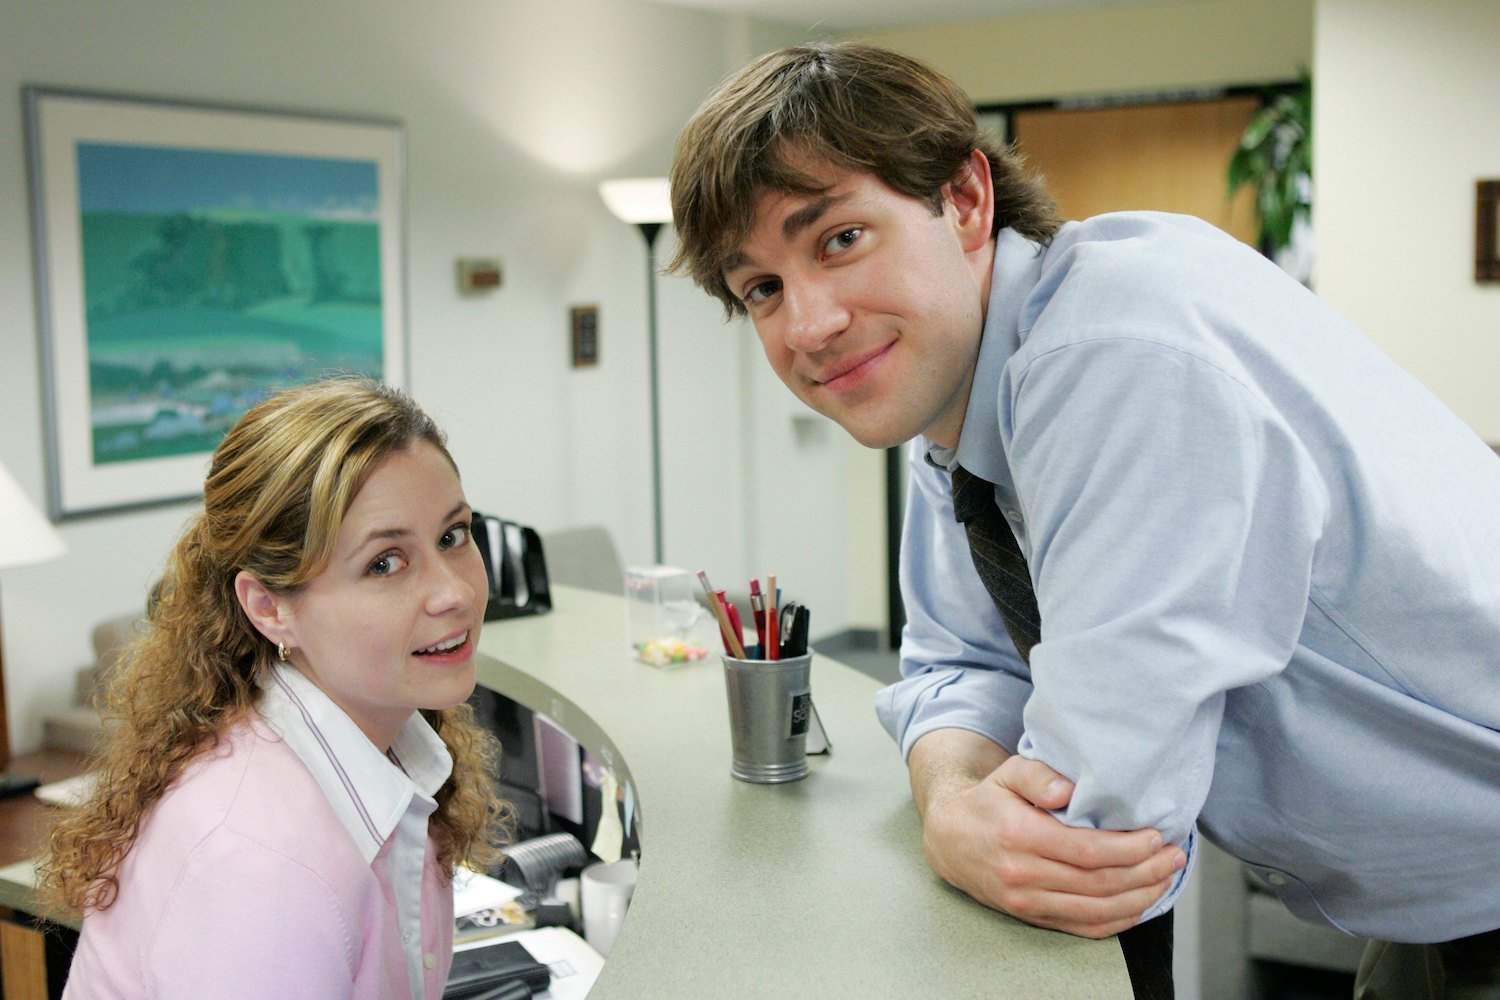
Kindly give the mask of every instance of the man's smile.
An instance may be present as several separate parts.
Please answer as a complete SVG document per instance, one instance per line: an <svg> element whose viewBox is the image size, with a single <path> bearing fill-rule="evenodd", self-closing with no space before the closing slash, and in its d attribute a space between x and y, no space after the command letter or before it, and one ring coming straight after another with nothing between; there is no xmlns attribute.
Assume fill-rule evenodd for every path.
<svg viewBox="0 0 1500 1000"><path fill-rule="evenodd" d="M893 340L869 350L840 358L823 366L808 377L814 384L837 393L850 391L864 384L874 372L879 363L895 344L897 340Z"/></svg>

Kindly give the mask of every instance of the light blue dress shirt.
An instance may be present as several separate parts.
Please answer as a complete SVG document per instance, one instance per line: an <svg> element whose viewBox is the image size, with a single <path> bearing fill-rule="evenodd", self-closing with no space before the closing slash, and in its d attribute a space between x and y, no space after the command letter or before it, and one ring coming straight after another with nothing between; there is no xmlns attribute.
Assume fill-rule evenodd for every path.
<svg viewBox="0 0 1500 1000"><path fill-rule="evenodd" d="M1500 927L1500 460L1465 424L1318 299L1251 250L1197 219L1131 212L1066 225L1045 249L1007 230L1000 234L977 371L957 451L917 439L900 564L908 621L902 640L902 680L877 696L877 714L905 752L926 732L964 728L1049 765L1077 782L1065 823L1112 829L1156 828L1188 850L1191 862L1151 916L1170 907L1192 867L1197 830L1249 864L1296 915L1364 937L1430 943ZM953 520L947 468L956 463L989 480L1027 558L1041 608L1042 638L1024 667L972 565L963 528Z"/></svg>

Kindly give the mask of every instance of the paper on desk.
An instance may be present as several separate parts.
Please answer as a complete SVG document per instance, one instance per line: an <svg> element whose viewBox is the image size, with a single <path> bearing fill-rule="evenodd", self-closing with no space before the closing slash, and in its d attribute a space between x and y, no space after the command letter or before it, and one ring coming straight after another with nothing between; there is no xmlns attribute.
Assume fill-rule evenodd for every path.
<svg viewBox="0 0 1500 1000"><path fill-rule="evenodd" d="M97 782L97 774L93 772L87 772L55 782L42 785L34 790L34 795L39 799L51 805L64 806L75 806L80 804L91 795Z"/></svg>
<svg viewBox="0 0 1500 1000"><path fill-rule="evenodd" d="M593 843L590 852L606 863L620 860L624 833L620 818L617 800L618 784L612 770L606 768L602 771L600 784L601 796L601 813Z"/></svg>
<svg viewBox="0 0 1500 1000"><path fill-rule="evenodd" d="M521 895L522 890L485 874L460 867L455 872L453 883L455 917L461 917L486 909L496 909Z"/></svg>

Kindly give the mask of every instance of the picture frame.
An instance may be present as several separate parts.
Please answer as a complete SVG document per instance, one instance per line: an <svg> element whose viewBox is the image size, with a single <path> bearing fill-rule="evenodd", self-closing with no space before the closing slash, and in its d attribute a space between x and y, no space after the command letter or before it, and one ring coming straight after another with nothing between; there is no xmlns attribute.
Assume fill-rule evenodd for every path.
<svg viewBox="0 0 1500 1000"><path fill-rule="evenodd" d="M406 383L404 184L404 131L393 121L29 86L23 88L42 362L51 514L57 519L188 500L200 496L211 452L240 414L274 391L336 374L363 374L400 387Z"/></svg>
<svg viewBox="0 0 1500 1000"><path fill-rule="evenodd" d="M598 307L594 305L581 305L570 308L571 347L572 367L577 368L598 366L599 360L599 320Z"/></svg>
<svg viewBox="0 0 1500 1000"><path fill-rule="evenodd" d="M1475 281L1481 283L1500 283L1500 180L1479 180L1476 185L1476 252Z"/></svg>

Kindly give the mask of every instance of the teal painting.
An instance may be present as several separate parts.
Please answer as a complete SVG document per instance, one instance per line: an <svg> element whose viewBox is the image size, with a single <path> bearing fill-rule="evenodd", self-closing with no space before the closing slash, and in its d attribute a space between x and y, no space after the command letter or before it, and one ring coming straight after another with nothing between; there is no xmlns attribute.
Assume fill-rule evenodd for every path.
<svg viewBox="0 0 1500 1000"><path fill-rule="evenodd" d="M380 378L386 375L378 163L373 160L79 141L75 147L91 457L95 467L211 451L236 419L255 402L280 388L340 372L357 372Z"/></svg>
<svg viewBox="0 0 1500 1000"><path fill-rule="evenodd" d="M405 387L404 137L397 121L27 86L23 89L44 382L43 391L51 514L58 519L196 499L200 496L211 453L230 426L253 404L279 389L337 374L360 374Z"/></svg>

